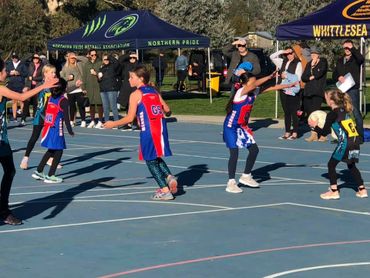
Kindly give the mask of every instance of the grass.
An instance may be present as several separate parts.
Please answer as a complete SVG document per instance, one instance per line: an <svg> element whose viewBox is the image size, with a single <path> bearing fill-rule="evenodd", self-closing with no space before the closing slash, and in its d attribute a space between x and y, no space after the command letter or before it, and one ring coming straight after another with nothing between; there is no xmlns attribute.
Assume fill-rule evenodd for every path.
<svg viewBox="0 0 370 278"><path fill-rule="evenodd" d="M165 93L168 91L173 91L173 85L176 81L176 77L168 77L167 75L164 81L164 85L161 89L164 93L164 98L169 105L174 114L183 115L200 115L221 116L225 116L225 107L229 98L229 92L221 92L216 96L213 97L213 102L211 105L209 98L209 94L199 94L184 92L186 93ZM275 118L275 92L268 92L259 96L257 99L252 112L252 117L263 118ZM283 113L279 99L278 104L278 118L283 118ZM187 82L187 87L196 90L196 81ZM366 100L370 100L370 88L364 88ZM370 113L366 113L364 120L364 124L370 124ZM366 111L370 111L370 104L367 104ZM322 109L327 110L328 109L324 103Z"/></svg>

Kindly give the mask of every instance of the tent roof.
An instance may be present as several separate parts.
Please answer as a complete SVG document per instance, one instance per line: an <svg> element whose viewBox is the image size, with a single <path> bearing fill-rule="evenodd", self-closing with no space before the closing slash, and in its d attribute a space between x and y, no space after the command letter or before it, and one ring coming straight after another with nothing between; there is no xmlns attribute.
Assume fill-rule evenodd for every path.
<svg viewBox="0 0 370 278"><path fill-rule="evenodd" d="M84 26L71 33L61 37L48 41L48 49L61 50L83 50L93 48L99 50L138 49L161 48L202 48L209 47L210 39L207 37L192 33L181 29L164 21L145 10L141 11L112 11L102 12L94 19Z"/></svg>
<svg viewBox="0 0 370 278"><path fill-rule="evenodd" d="M289 40L310 39L323 38L328 39L355 38L368 37L370 26L370 5L367 0L337 0L325 7L302 18L280 25L276 29L276 38L279 40Z"/></svg>

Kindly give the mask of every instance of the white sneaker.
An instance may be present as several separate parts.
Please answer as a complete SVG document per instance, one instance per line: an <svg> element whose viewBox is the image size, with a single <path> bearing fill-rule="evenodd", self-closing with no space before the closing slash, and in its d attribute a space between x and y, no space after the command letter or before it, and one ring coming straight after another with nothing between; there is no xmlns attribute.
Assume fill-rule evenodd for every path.
<svg viewBox="0 0 370 278"><path fill-rule="evenodd" d="M100 129L104 126L103 125L101 121L97 121L99 122L95 125L95 128Z"/></svg>
<svg viewBox="0 0 370 278"><path fill-rule="evenodd" d="M239 188L235 180L236 179L230 179L227 184L227 186L225 190L230 193L241 193L244 191L240 188Z"/></svg>
<svg viewBox="0 0 370 278"><path fill-rule="evenodd" d="M259 187L259 183L254 180L251 175L252 174L242 174L242 175L239 180L240 183L244 185L246 185L250 187L258 188Z"/></svg>
<svg viewBox="0 0 370 278"><path fill-rule="evenodd" d="M74 125L76 124L72 121L70 121L71 128L72 127L76 126Z"/></svg>
<svg viewBox="0 0 370 278"><path fill-rule="evenodd" d="M94 128L95 126L95 122L93 121L91 121L87 127L88 128Z"/></svg>
<svg viewBox="0 0 370 278"><path fill-rule="evenodd" d="M86 126L86 121L81 121L81 127L85 128Z"/></svg>

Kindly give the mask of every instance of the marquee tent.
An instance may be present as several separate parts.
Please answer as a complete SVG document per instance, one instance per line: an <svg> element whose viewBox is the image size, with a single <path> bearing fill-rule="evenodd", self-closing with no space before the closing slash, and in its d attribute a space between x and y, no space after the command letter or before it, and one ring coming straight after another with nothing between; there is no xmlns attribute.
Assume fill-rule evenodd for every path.
<svg viewBox="0 0 370 278"><path fill-rule="evenodd" d="M92 48L100 50L148 49L155 48L207 48L210 44L210 38L193 33L181 29L164 21L145 10L138 10L134 11L110 11L102 12L95 18L86 25L67 35L48 41L48 50L84 50Z"/></svg>
<svg viewBox="0 0 370 278"><path fill-rule="evenodd" d="M290 40L313 39L319 38L322 39L334 39L357 38L366 38L369 36L370 28L370 3L366 0L354 0L350 1L346 0L338 0L319 10L299 19L280 25L276 29L276 36L277 40Z"/></svg>

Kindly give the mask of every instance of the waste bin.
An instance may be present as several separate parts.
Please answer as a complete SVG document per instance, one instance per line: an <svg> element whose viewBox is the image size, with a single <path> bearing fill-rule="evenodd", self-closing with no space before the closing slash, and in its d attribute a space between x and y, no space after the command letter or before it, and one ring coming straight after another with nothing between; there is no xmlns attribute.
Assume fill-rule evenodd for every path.
<svg viewBox="0 0 370 278"><path fill-rule="evenodd" d="M212 95L214 96L218 94L220 90L220 78L221 74L216 72L211 72L211 79L209 82L209 73L206 73L208 88L208 89L211 88Z"/></svg>

